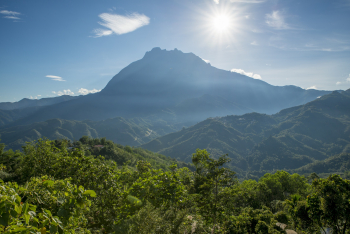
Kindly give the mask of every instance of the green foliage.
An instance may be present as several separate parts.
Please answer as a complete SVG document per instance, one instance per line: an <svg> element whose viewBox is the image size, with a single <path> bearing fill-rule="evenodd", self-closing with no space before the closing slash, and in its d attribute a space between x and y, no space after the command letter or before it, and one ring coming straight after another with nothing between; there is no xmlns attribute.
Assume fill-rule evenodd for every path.
<svg viewBox="0 0 350 234"><path fill-rule="evenodd" d="M197 149L195 154L193 154L192 161L196 168L194 179L194 191L196 195L197 193L196 200L201 214L205 217L206 221L213 224L213 232L215 233L217 221L222 218L223 207L220 206L219 203L222 197L222 192L225 187L231 186L235 182L234 177L235 173L227 168L221 167L226 163L230 161L227 157L227 155L222 156L217 160L213 159L209 157L209 153L205 150Z"/></svg>
<svg viewBox="0 0 350 234"><path fill-rule="evenodd" d="M336 175L321 180L315 173L307 177L282 171L267 173L258 180L247 180L239 182L235 177L235 173L226 167L230 160L226 155L212 159L207 151L198 149L192 158L195 171L185 167L178 167L178 162L164 158L164 162L168 162L165 169L155 168L153 164L142 157L118 167L114 160L108 160L98 154L104 150L115 150L130 157L140 155L144 152L152 158L152 153L134 148L117 145L105 139L95 139L84 137L74 144L64 140L51 141L46 139L30 143L25 146L23 152L4 151L0 146L0 173L8 173L10 182L0 182L0 232L5 233L151 233L263 233L286 233L287 228L293 229L299 233L319 233L320 229L331 228L334 233L348 233L350 211L350 182ZM96 144L105 146L96 148Z"/></svg>
<svg viewBox="0 0 350 234"><path fill-rule="evenodd" d="M4 233L90 233L85 227L86 221L84 213L92 203L88 199L91 195L89 191L85 191L83 187L70 184L68 180L62 180L56 181L50 180L46 177L42 178L34 178L24 186L19 186L15 183L10 182L6 183L0 181L1 185L0 188L1 192L0 199L0 230ZM24 197L26 201L22 202Z"/></svg>
<svg viewBox="0 0 350 234"><path fill-rule="evenodd" d="M227 231L226 233L244 234L247 233L262 233L260 234L267 233L286 233L276 225L277 221L272 213L266 206L261 209L253 209L249 207L242 210L241 214L237 216L231 216L226 224Z"/></svg>
<svg viewBox="0 0 350 234"><path fill-rule="evenodd" d="M309 208L309 212L311 217L321 228L326 227L331 227L334 233L346 233L349 228L350 220L350 181L342 179L339 175L333 175L325 179L314 180L312 185L314 189L314 193L309 196L307 200Z"/></svg>

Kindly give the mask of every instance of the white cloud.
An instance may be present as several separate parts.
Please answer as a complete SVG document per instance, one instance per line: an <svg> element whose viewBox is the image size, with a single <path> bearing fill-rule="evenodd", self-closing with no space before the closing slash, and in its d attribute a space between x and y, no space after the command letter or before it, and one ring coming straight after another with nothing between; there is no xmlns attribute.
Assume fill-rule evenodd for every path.
<svg viewBox="0 0 350 234"><path fill-rule="evenodd" d="M68 90L58 91L59 92L52 91L52 93L58 95L58 96L67 95L74 95L74 91L73 93L70 89L66 89Z"/></svg>
<svg viewBox="0 0 350 234"><path fill-rule="evenodd" d="M219 4L219 0L212 0L217 4Z"/></svg>
<svg viewBox="0 0 350 234"><path fill-rule="evenodd" d="M290 28L288 24L286 23L284 18L285 18L283 14L279 11L274 11L270 14L266 14L266 21L267 25L275 29L281 30L282 29L288 29Z"/></svg>
<svg viewBox="0 0 350 234"><path fill-rule="evenodd" d="M114 31L102 29L95 29L94 32L96 35L96 37L99 37L111 35L113 32Z"/></svg>
<svg viewBox="0 0 350 234"><path fill-rule="evenodd" d="M83 95L87 95L87 94L100 92L101 90L94 89L90 90L82 88L80 88L78 92L79 93Z"/></svg>
<svg viewBox="0 0 350 234"><path fill-rule="evenodd" d="M209 63L210 63L210 61L205 59L201 58L204 62Z"/></svg>
<svg viewBox="0 0 350 234"><path fill-rule="evenodd" d="M36 95L38 96L33 96L35 97L31 96L30 95L29 99L37 99L41 97L43 95Z"/></svg>
<svg viewBox="0 0 350 234"><path fill-rule="evenodd" d="M336 85L340 85L342 83L338 81L337 83L336 81Z"/></svg>
<svg viewBox="0 0 350 234"><path fill-rule="evenodd" d="M316 91L317 87L316 86L313 86L306 88L306 90L313 89L315 89Z"/></svg>
<svg viewBox="0 0 350 234"><path fill-rule="evenodd" d="M5 10L1 10L3 11L0 11L1 14L7 15L11 15L16 16L14 15L19 15L22 13L11 11Z"/></svg>
<svg viewBox="0 0 350 234"><path fill-rule="evenodd" d="M20 18L19 17L11 16L5 16L2 18L12 19L19 20Z"/></svg>
<svg viewBox="0 0 350 234"><path fill-rule="evenodd" d="M261 79L261 76L259 74L255 74L251 72L246 72L242 69L231 69L231 73L232 72L238 73L255 79Z"/></svg>
<svg viewBox="0 0 350 234"><path fill-rule="evenodd" d="M255 41L254 41L249 44L257 46L259 44Z"/></svg>
<svg viewBox="0 0 350 234"><path fill-rule="evenodd" d="M110 35L114 33L118 35L119 35L131 32L141 27L149 24L150 20L150 18L145 15L136 13L134 13L130 15L126 15L126 16L114 14L107 13L103 13L98 16L103 20L103 22L99 22L99 24L109 29L95 29L94 32L96 34L95 37L99 37L106 36Z"/></svg>
<svg viewBox="0 0 350 234"><path fill-rule="evenodd" d="M50 78L55 81L65 81L67 80L63 80L62 77L51 75L47 75L46 77Z"/></svg>
<svg viewBox="0 0 350 234"><path fill-rule="evenodd" d="M350 73L349 76L346 80L348 82L350 82Z"/></svg>
<svg viewBox="0 0 350 234"><path fill-rule="evenodd" d="M13 11L3 10L1 12L0 10L0 14L6 15L2 18L12 19L15 20L19 20L21 19L17 16L21 15L21 13Z"/></svg>

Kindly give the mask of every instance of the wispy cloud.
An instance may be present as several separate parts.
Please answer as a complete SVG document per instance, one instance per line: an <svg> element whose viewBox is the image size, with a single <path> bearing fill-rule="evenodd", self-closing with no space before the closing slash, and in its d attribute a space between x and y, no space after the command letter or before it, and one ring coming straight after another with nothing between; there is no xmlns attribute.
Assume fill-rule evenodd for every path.
<svg viewBox="0 0 350 234"><path fill-rule="evenodd" d="M96 93L101 91L101 88L100 90L94 89L90 90L82 88L80 88L78 92L79 93L83 95L86 95L92 93Z"/></svg>
<svg viewBox="0 0 350 234"><path fill-rule="evenodd" d="M0 14L5 15L3 18L11 19L15 20L19 20L21 19L17 16L21 15L21 13L13 11L3 10L1 12L0 10Z"/></svg>
<svg viewBox="0 0 350 234"><path fill-rule="evenodd" d="M254 41L249 44L256 46L259 44L255 41Z"/></svg>
<svg viewBox="0 0 350 234"><path fill-rule="evenodd" d="M270 14L266 14L265 19L266 17L266 21L265 21L268 26L278 30L289 29L290 29L290 26L285 22L285 18L284 14L280 11L274 11Z"/></svg>
<svg viewBox="0 0 350 234"><path fill-rule="evenodd" d="M2 14L7 15L11 15L15 16L16 15L20 15L21 13L13 11L3 10L1 11L0 12Z"/></svg>
<svg viewBox="0 0 350 234"><path fill-rule="evenodd" d="M12 19L17 20L21 19L19 17L11 16L5 16L2 18Z"/></svg>
<svg viewBox="0 0 350 234"><path fill-rule="evenodd" d="M232 72L238 73L255 79L261 79L261 76L259 74L255 74L251 72L246 72L242 69L231 69L231 73Z"/></svg>
<svg viewBox="0 0 350 234"><path fill-rule="evenodd" d="M349 83L350 81L350 73L348 77L348 78L345 79L345 82L339 82L341 81L336 82L336 85L340 85L345 83Z"/></svg>
<svg viewBox="0 0 350 234"><path fill-rule="evenodd" d="M219 4L219 1L221 0L212 0L217 4Z"/></svg>
<svg viewBox="0 0 350 234"><path fill-rule="evenodd" d="M52 75L48 75L45 77L50 78L55 81L65 81L67 80L63 80L62 77Z"/></svg>
<svg viewBox="0 0 350 234"><path fill-rule="evenodd" d="M61 91L55 92L57 91L52 91L52 93L59 96L66 95L74 95L74 92L73 92L69 89Z"/></svg>
<svg viewBox="0 0 350 234"><path fill-rule="evenodd" d="M103 29L99 28L94 30L95 36L95 37L99 37L111 35L114 33L118 35L119 35L131 32L141 27L149 24L150 20L150 18L145 15L141 14L135 13L128 15L124 15L126 16L120 15L107 13L103 13L98 16L104 21L97 23L109 29Z"/></svg>
<svg viewBox="0 0 350 234"><path fill-rule="evenodd" d="M41 98L42 95L36 95L38 96L33 96L35 97L31 96L30 95L29 99L37 99Z"/></svg>

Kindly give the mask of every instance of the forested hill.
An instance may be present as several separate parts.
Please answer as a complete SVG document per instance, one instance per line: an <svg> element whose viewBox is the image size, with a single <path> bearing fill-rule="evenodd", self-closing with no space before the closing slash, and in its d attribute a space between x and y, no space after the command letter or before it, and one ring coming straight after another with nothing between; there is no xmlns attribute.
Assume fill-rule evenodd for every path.
<svg viewBox="0 0 350 234"><path fill-rule="evenodd" d="M130 64L113 77L107 85L101 92L84 96L79 98L44 107L34 113L14 122L11 126L28 124L55 118L71 120L102 120L117 117L130 118L155 116L167 121L177 122L198 122L210 117L255 112L272 114L289 107L304 104L330 92L317 90L307 90L294 86L273 86L261 80L255 79L236 73L215 68L192 53L184 53L178 50L167 51L155 48L145 54L143 58Z"/></svg>
<svg viewBox="0 0 350 234"><path fill-rule="evenodd" d="M15 150L20 149L27 142L39 139L45 137L52 140L61 139L65 139L73 141L79 139L84 135L94 138L106 137L106 138L119 144L126 145L135 146L146 143L157 137L179 130L179 126L169 125L163 121L156 123L150 121L146 119L137 118L129 119L125 119L121 117L114 118L100 121L92 121L88 120L82 121L56 119L52 119L42 122L23 125L0 129L0 142L5 143L7 148L10 148ZM16 109L11 112L17 111Z"/></svg>
<svg viewBox="0 0 350 234"><path fill-rule="evenodd" d="M230 116L214 118L210 118L193 126L171 134L161 137L141 146L141 147L186 161L190 160L192 152L197 148L205 148L215 156L228 153L229 157L233 159L230 166L239 172L243 173L249 171L261 171L281 169L295 169L320 160L324 160L334 155L350 152L350 89L341 93L335 92L303 105L283 110L274 115L269 115L254 113L237 116Z"/></svg>

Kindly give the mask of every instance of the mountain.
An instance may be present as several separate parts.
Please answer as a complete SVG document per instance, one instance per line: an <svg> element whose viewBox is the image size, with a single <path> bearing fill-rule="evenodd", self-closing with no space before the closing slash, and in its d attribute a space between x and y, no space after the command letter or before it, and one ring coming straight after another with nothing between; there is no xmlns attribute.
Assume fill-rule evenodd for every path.
<svg viewBox="0 0 350 234"><path fill-rule="evenodd" d="M162 50L159 48L155 48L145 54L143 58L130 64L113 77L104 89L99 93L83 96L79 98L47 106L28 116L14 122L9 126L28 124L55 118L71 120L91 120L98 121L115 117L132 118L136 117L160 119L173 123L190 123L186 126L213 116L218 116L256 112L273 114L282 109L298 105L304 104L330 92L314 90L305 90L295 86L273 86L261 80L254 79L240 74L215 68L192 53L184 53L176 49L171 51Z"/></svg>
<svg viewBox="0 0 350 234"><path fill-rule="evenodd" d="M32 114L41 108L42 107L28 107L26 108L10 110L1 110L0 108L0 127L8 124L14 121Z"/></svg>
<svg viewBox="0 0 350 234"><path fill-rule="evenodd" d="M71 100L75 99L80 97L81 96L77 96L61 95L63 96L56 97L37 99L31 99L25 98L17 102L4 102L0 103L0 110L12 110L25 108L46 106Z"/></svg>
<svg viewBox="0 0 350 234"><path fill-rule="evenodd" d="M116 118L99 121L93 121L89 120L83 121L52 119L42 122L25 125L16 126L8 128L4 128L0 130L0 136L1 142L6 144L8 148L15 149L21 149L21 146L27 142L46 137L52 140L61 139L67 139L72 141L80 139L83 136L88 136L92 138L100 138L104 137L117 143L123 145L137 146L146 143L155 138L177 130L176 126L171 126L161 122L156 125L152 125L145 119L138 118L130 119L125 119L121 117L116 117Z"/></svg>
<svg viewBox="0 0 350 234"><path fill-rule="evenodd" d="M310 174L314 172L318 174L327 173L333 173L337 172L337 174L341 172L346 172L350 171L350 153L342 153L338 155L336 155L321 161L317 161L306 165L293 171L294 173L303 174Z"/></svg>
<svg viewBox="0 0 350 234"><path fill-rule="evenodd" d="M233 159L230 166L239 172L256 171L272 171L278 169L296 169L311 163L324 160L338 154L350 152L350 89L341 93L335 91L329 94L303 105L286 109L272 115L253 113L238 116L234 115L224 117L210 118L195 125L161 137L141 146L146 149L189 162L192 154L198 148L205 148L214 156L222 155L227 153Z"/></svg>

